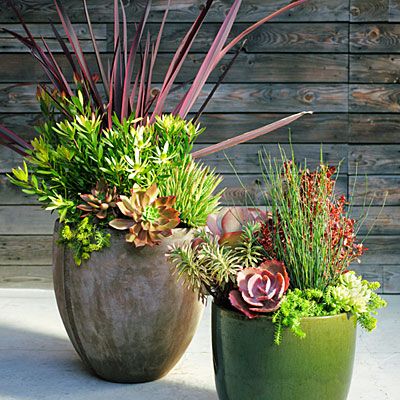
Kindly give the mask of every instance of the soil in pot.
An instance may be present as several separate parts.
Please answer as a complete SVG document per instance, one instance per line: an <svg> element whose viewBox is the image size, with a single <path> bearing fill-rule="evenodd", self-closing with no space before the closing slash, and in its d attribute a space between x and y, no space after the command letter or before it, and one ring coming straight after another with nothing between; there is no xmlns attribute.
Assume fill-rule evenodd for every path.
<svg viewBox="0 0 400 400"><path fill-rule="evenodd" d="M356 330L355 317L344 314L326 317L303 318L301 325L306 334L305 339L300 339L287 329L284 329L282 343L278 346L274 344L274 326L270 318L266 317L250 320L236 312L224 309L213 304L212 315L212 329L213 351L216 386L220 400L346 400L351 380L356 342Z"/></svg>

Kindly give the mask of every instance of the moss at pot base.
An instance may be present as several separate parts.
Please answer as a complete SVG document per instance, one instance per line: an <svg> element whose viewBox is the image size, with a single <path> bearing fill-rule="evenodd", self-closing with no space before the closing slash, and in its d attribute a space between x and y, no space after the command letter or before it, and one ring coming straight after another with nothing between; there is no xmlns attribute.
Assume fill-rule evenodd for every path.
<svg viewBox="0 0 400 400"><path fill-rule="evenodd" d="M304 318L301 326L307 335L304 340L294 336L291 331L284 329L281 346L274 345L274 326L268 317L251 320L235 312L223 309L213 304L212 313L212 331L214 366L217 391L220 400L346 400L350 385L355 351L356 335L355 318L344 314L328 317Z"/></svg>

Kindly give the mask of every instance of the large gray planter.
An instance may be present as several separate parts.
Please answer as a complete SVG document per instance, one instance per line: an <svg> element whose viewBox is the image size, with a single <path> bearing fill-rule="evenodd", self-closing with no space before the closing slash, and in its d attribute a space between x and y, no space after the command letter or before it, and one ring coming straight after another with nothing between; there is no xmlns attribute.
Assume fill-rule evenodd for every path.
<svg viewBox="0 0 400 400"><path fill-rule="evenodd" d="M169 245L191 238L191 232L184 229L175 229L172 236L167 238L158 246L137 249L124 241L124 233L111 229L111 247L92 253L91 258L78 267L74 263L71 251L58 243L58 226L56 222L53 250L53 273L55 293L60 314L67 332L72 343L84 364L98 376L109 381L131 383L144 382L159 379L170 371L182 356L192 339L203 311L203 307L196 294L179 282L170 267L165 257Z"/></svg>

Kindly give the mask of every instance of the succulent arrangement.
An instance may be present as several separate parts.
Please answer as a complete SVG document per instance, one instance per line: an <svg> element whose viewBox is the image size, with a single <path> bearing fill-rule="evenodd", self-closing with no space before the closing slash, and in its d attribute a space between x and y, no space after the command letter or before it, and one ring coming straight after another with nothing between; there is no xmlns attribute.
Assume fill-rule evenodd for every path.
<svg viewBox="0 0 400 400"><path fill-rule="evenodd" d="M23 156L23 165L11 171L10 181L21 187L24 193L36 196L47 210L56 210L63 225L60 239L74 249L77 264L110 243L106 228L127 230L126 241L137 247L157 244L176 227L197 228L205 225L208 215L216 212L222 192L217 190L222 179L214 171L198 162L198 158L252 139L286 125L307 113L301 112L255 130L193 152L194 142L203 131L198 121L212 95L217 89L226 73L220 78L201 107L195 106L209 76L227 53L236 50L234 60L238 56L246 37L258 27L284 12L303 4L306 0L293 1L245 29L238 36L228 40L242 1L234 0L218 32L193 79L183 87L185 94L178 98L176 94L177 78L214 0L206 0L197 18L180 42L161 84L156 86L153 82L153 72L170 6L169 0L156 37L152 38L146 24L151 10L151 0L147 1L144 11L130 38L124 6L118 0L114 0L114 51L108 70L99 52L85 0L83 5L98 68L92 72L73 25L60 2L54 2L63 30L62 35L51 22L54 35L73 75L69 77L59 63L44 38L35 38L25 23L17 5L13 0L6 0L7 5L13 9L24 30L24 35L4 29L26 47L40 64L49 80L49 85L39 84L37 95L43 117L42 123L36 129L40 135L29 143L5 126L0 125L0 142ZM189 112L195 112L194 118L188 119Z"/></svg>
<svg viewBox="0 0 400 400"><path fill-rule="evenodd" d="M306 317L336 315L344 312L354 314L361 326L368 330L374 329L376 325L375 311L387 304L376 292L380 283L366 281L350 270L352 262L357 261L366 249L357 239L358 223L349 216L349 205L344 196L338 196L334 190L336 182L336 168L322 164L312 172L305 165L300 165L288 158L282 150L281 160L271 159L265 154L259 154L267 191L264 195L267 212L253 208L229 209L221 215L208 217L208 226L199 230L192 242L170 248L169 259L176 268L178 275L203 296L211 295L218 306L238 312L250 319L270 316L276 328L275 343L281 343L283 326L289 328L299 337L304 337L306 333L301 328L301 318Z"/></svg>

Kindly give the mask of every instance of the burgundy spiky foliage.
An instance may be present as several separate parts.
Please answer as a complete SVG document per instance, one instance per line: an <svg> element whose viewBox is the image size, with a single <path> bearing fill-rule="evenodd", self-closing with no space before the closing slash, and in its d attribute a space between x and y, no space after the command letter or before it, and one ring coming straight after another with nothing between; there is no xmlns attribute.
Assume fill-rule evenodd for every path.
<svg viewBox="0 0 400 400"><path fill-rule="evenodd" d="M76 32L61 3L54 0L57 12L67 39L65 41L52 23L51 25L55 36L73 72L75 80L87 101L104 116L103 121L104 128L111 128L114 114L121 120L134 113L136 118L142 118L139 124L153 123L156 116L163 114L177 77L214 0L207 0L196 19L181 41L167 70L159 90L153 90L152 76L170 5L169 0L156 38L153 41L146 27L151 7L151 0L147 1L144 12L134 32L131 40L128 39L128 27L124 7L118 0L114 0L114 49L112 61L108 69L105 68L92 27L86 0L83 0L85 15L97 63L98 71L92 72L89 67ZM281 14L306 2L308 0L297 0L292 2L250 26L229 42L228 37L237 16L242 0L233 0L233 3L222 24L198 71L181 100L172 112L185 119L199 97L209 76L226 54L242 43L248 35L260 26ZM6 0L17 15L25 31L25 36L3 29L26 46L41 65L51 83L51 88L43 87L54 99L59 111L64 112L62 102L58 101L59 96L71 97L76 94L76 87L71 85L68 78L58 63L44 38L35 39L29 30L13 0ZM287 125L306 113L302 112L242 135L192 153L194 158L207 155L255 138ZM0 142L23 155L31 148L29 144L5 127L0 125ZM223 79L225 71L199 110L196 120ZM100 93L97 82L101 78L104 89L104 96ZM58 95L54 97L54 90Z"/></svg>

